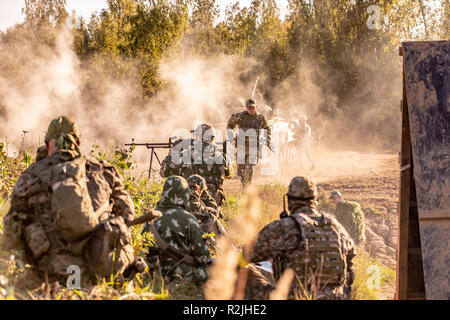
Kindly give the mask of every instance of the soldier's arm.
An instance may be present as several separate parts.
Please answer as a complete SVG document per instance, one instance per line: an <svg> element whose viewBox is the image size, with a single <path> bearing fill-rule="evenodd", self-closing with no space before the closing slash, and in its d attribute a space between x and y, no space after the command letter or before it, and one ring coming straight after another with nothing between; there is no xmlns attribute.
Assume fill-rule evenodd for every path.
<svg viewBox="0 0 450 320"><path fill-rule="evenodd" d="M191 252L198 261L198 262L202 264L206 264L210 262L211 258L210 253L206 244L202 236L198 223L190 223L188 232L189 234L190 246Z"/></svg>
<svg viewBox="0 0 450 320"><path fill-rule="evenodd" d="M104 162L104 173L106 181L108 182L112 190L111 197L113 201L113 210L116 214L121 216L127 221L133 220L134 214L134 204L130 196L126 190L119 173L115 167L109 164Z"/></svg>
<svg viewBox="0 0 450 320"><path fill-rule="evenodd" d="M235 129L236 126L238 126L239 122L240 119L239 114L233 114L230 118L227 124L227 129Z"/></svg>

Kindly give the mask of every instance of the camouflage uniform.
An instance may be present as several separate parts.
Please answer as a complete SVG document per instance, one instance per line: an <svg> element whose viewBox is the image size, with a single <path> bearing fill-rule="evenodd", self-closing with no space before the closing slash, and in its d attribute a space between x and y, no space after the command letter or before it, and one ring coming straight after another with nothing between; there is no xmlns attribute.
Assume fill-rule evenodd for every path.
<svg viewBox="0 0 450 320"><path fill-rule="evenodd" d="M296 177L290 182L288 194L288 203L291 215L269 224L261 231L251 256L251 262L257 262L267 260L272 260L275 278L277 282L286 268L292 268L295 272L295 276L289 295L289 299L349 299L351 285L353 281L353 264L352 260L355 255L354 243L343 227L331 216L319 213L316 209L317 189L312 181L303 177Z"/></svg>
<svg viewBox="0 0 450 320"><path fill-rule="evenodd" d="M11 208L4 219L6 235L17 245L25 250L26 258L42 274L48 274L49 279L57 280L64 284L67 277L67 267L75 264L81 268L81 276L109 277L113 271L121 274L130 273L132 268L138 266L141 272L145 266L141 260L136 260L131 245L131 234L125 223L133 218L134 214L133 202L125 190L118 173L112 165L92 159L87 159L81 155L78 147L79 139L78 129L73 121L65 117L61 117L52 121L47 132L46 142L55 137L58 151L34 163L22 173L16 184L11 197ZM92 215L88 219L87 227L81 232L81 228L72 233L63 227L61 213L55 210L56 201L55 192L73 184L74 179L77 185L85 183L86 189L88 194L67 195L82 198L84 206L91 206ZM76 219L80 216L74 208L68 215L70 223L76 223L85 218ZM73 167L86 172L78 182L77 176L71 176ZM102 253L107 254L113 251L119 257L114 264ZM106 244L104 237L110 239Z"/></svg>
<svg viewBox="0 0 450 320"><path fill-rule="evenodd" d="M233 130L237 127L245 132L249 129L253 129L256 130L257 150L250 150L250 141L249 137L245 137L245 145L244 150L241 151L237 142L239 141L239 134L236 138L237 154L238 162L240 152L245 151L245 163L237 163L237 175L241 177L241 184L244 186L251 182L253 178L253 168L256 164L258 160L258 151L262 147L260 143L260 129L266 129L266 137L265 137L267 146L270 146L271 140L271 130L263 114L256 112L252 115L245 111L232 115L227 124L227 129ZM251 99L247 101L247 105L250 105L249 101L251 101L251 105L257 105ZM253 159L253 155L257 157L254 161ZM228 140L233 140L230 136Z"/></svg>
<svg viewBox="0 0 450 320"><path fill-rule="evenodd" d="M357 244L363 243L365 240L365 221L364 214L359 203L351 201L341 200L336 206L334 214L335 217L346 230L355 242ZM330 197L338 196L332 193Z"/></svg>
<svg viewBox="0 0 450 320"><path fill-rule="evenodd" d="M161 177L168 177L172 175L179 175L187 179L193 174L197 174L201 176L205 179L208 190L219 206L223 204L225 198L223 190L223 185L224 179L230 179L233 175L233 170L231 161L229 157L218 149L216 144L210 139L206 139L205 134L208 130L214 131L211 126L205 124L198 127L195 132L200 132L201 138L196 141L189 149L182 150L179 155L181 159L190 159L190 163L184 163L182 162L178 164L173 161L170 153L162 162L160 172ZM197 147L202 152L195 152ZM208 158L205 158L205 154L208 154Z"/></svg>
<svg viewBox="0 0 450 320"><path fill-rule="evenodd" d="M204 233L213 233L216 235L224 234L227 232L218 219L221 214L220 208L212 197L208 192L204 178L199 175L192 175L187 180L190 187L189 209L188 211L196 217L200 224L201 231Z"/></svg>
<svg viewBox="0 0 450 320"><path fill-rule="evenodd" d="M166 181L163 188L162 196L156 207L163 215L153 224L165 242L183 254L193 256L197 265L190 265L181 261L177 261L163 251L159 251L160 261L163 275L172 278L189 278L198 283L204 282L207 276L206 271L206 266L211 260L210 254L207 246L202 236L199 224L196 218L187 211L189 199L189 187L187 182L183 177L177 176L171 176ZM158 243L154 246L159 249Z"/></svg>

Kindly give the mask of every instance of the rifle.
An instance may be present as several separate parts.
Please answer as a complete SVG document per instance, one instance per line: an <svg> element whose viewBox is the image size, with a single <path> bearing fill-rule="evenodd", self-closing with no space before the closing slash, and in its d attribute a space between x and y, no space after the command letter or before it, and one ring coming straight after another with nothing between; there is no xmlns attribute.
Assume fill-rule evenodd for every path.
<svg viewBox="0 0 450 320"><path fill-rule="evenodd" d="M159 218L163 215L162 214L160 211L154 210L150 210L148 211L139 217L129 222L127 222L127 226L129 227L140 224L148 222L150 223Z"/></svg>

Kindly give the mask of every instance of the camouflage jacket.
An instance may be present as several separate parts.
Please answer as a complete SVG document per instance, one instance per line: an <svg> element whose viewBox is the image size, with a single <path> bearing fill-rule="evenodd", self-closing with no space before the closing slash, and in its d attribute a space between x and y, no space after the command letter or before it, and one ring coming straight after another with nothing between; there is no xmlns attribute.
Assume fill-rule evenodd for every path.
<svg viewBox="0 0 450 320"><path fill-rule="evenodd" d="M266 138L268 144L271 140L271 129L263 114L256 112L255 115L250 115L247 111L243 111L243 112L232 114L227 124L227 129L232 129L232 130L236 128L236 126L243 130L253 129L257 130L258 143L259 141L259 129L266 129Z"/></svg>
<svg viewBox="0 0 450 320"><path fill-rule="evenodd" d="M81 253L85 240L69 242L64 239L59 229L55 224L55 214L52 210L52 191L56 186L49 185L40 178L40 170L66 162L56 153L50 157L46 157L27 168L19 178L16 184L11 197L11 208L4 219L6 235L16 244L24 248L28 259L42 272L48 271L50 276L54 276L58 279L64 279L67 275L66 271L69 265L80 265L83 275L86 265ZM100 162L94 159L86 159L86 169L87 187L92 205L99 223L108 219L113 216L122 217L126 220L132 220L134 215L134 209L132 200L125 190L118 173L114 167L104 162ZM44 172L52 172L48 170Z"/></svg>
<svg viewBox="0 0 450 320"><path fill-rule="evenodd" d="M360 243L365 241L365 219L359 203L345 200L337 204L334 214L336 218L340 223L344 227L355 242L356 243Z"/></svg>
<svg viewBox="0 0 450 320"><path fill-rule="evenodd" d="M170 153L161 163L160 175L163 177L168 177L172 175L178 175L183 177L186 179L194 174L198 174L204 178L209 188L213 186L220 189L223 185L224 179L230 179L233 175L233 170L230 158L225 154L218 150L216 145L213 143L202 143L202 147L201 152L195 152L194 147L192 147L188 150L182 150L179 155L179 159L190 159L189 163L182 163L185 161L180 161L180 163L175 163ZM205 154L208 154L208 159L205 158Z"/></svg>
<svg viewBox="0 0 450 320"><path fill-rule="evenodd" d="M211 258L208 248L200 230L200 226L196 218L184 209L178 206L169 207L167 206L160 206L156 208L164 214L154 223L159 233L166 243L172 246L180 252L193 256L195 260L199 263L199 267L186 264L182 262L176 261L171 257L161 252L161 264L163 275L172 277L191 278L198 283L204 282L207 276L206 271L206 264L210 262ZM155 248L158 249L157 243Z"/></svg>
<svg viewBox="0 0 450 320"><path fill-rule="evenodd" d="M164 276L174 277L189 278L198 283L200 283L206 280L206 264L210 262L211 257L206 243L202 237L202 233L198 222L196 218L186 210L189 205L189 194L190 190L186 180L178 176L171 176L166 181L164 185L162 195L156 207L164 215L155 222L155 227L160 235L167 244L178 250L178 252L192 256L198 264L198 266L193 266L174 259L160 250L161 266ZM158 244L154 245L158 251Z"/></svg>
<svg viewBox="0 0 450 320"><path fill-rule="evenodd" d="M354 246L353 242L345 230L333 217L326 215L320 215L316 210L309 207L303 207L298 209L287 218L280 219L269 224L264 227L259 234L257 242L252 253L250 261L255 262L267 260L271 260L274 268L274 275L277 281L285 269L291 268L296 272L296 277L293 282L289 295L290 299L306 297L314 299L344 299L348 298L351 285L353 281L353 264L352 260L355 255ZM311 266L316 264L311 261L312 256L305 256L312 248L308 248L309 244L317 245L310 239L305 239L299 226L298 220L308 221L308 217L313 217L316 219L323 217L332 225L332 229L337 230L339 237L339 248L334 248L339 250L344 256L344 262L345 270L343 270L342 278L346 280L344 283L317 288L311 287L309 283L305 286L304 277L305 271L303 267L299 268L298 261L306 259ZM327 259L327 251L333 254L332 246L337 244L330 244L330 248L326 246L323 252L325 256L323 264L320 270L310 270L309 272L319 277L315 281L320 283L322 275L320 271L325 270L333 266L334 262ZM308 228L308 222L303 224L306 231ZM302 287L298 283L303 283ZM320 264L322 261L316 261Z"/></svg>

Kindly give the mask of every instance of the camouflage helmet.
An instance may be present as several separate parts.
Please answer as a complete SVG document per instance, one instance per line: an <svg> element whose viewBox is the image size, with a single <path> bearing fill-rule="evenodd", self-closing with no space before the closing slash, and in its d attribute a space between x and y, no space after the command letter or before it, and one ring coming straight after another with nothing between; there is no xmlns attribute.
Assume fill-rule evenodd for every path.
<svg viewBox="0 0 450 320"><path fill-rule="evenodd" d="M195 136L196 140L200 140L204 142L211 142L213 138L216 134L215 129L210 125L205 123L201 123L195 130Z"/></svg>
<svg viewBox="0 0 450 320"><path fill-rule="evenodd" d="M297 176L292 179L289 185L287 194L289 198L292 198L300 200L305 200L316 199L318 195L316 184L310 178L306 177Z"/></svg>
<svg viewBox="0 0 450 320"><path fill-rule="evenodd" d="M197 174L195 174L188 177L187 181L190 187L193 186L198 186L200 187L200 191L203 192L205 189L206 191L206 183L205 179L201 176Z"/></svg>
<svg viewBox="0 0 450 320"><path fill-rule="evenodd" d="M186 208L188 207L188 204L190 195L190 191L188 183L184 177L178 176L171 176L166 179L164 184L160 201L158 202L158 206L178 206Z"/></svg>
<svg viewBox="0 0 450 320"><path fill-rule="evenodd" d="M246 102L246 107L252 106L256 107L256 105L257 105L255 100L253 99L248 99Z"/></svg>
<svg viewBox="0 0 450 320"><path fill-rule="evenodd" d="M46 144L53 138L57 139L63 134L70 135L74 138L76 143L79 144L80 136L78 128L76 124L73 120L65 116L61 116L51 121L46 134L45 139Z"/></svg>
<svg viewBox="0 0 450 320"><path fill-rule="evenodd" d="M330 193L329 198L338 197L342 197L342 195L338 190L334 190Z"/></svg>

